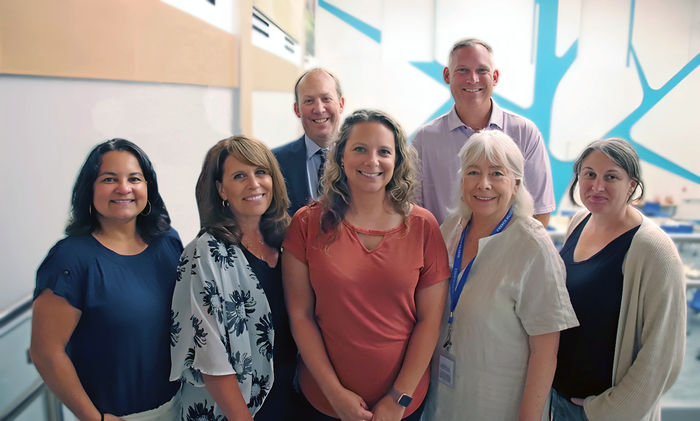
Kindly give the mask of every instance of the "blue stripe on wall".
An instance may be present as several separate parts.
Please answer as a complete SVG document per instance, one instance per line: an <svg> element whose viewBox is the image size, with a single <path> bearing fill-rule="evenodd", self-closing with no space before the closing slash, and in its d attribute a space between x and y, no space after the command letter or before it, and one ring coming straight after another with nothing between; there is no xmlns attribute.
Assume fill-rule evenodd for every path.
<svg viewBox="0 0 700 421"><path fill-rule="evenodd" d="M630 58L632 46L632 42L634 23L634 19L636 4L636 0L631 0L630 20L629 24L628 47L626 62L628 68L630 64Z"/></svg>
<svg viewBox="0 0 700 421"><path fill-rule="evenodd" d="M375 41L381 44L381 31L364 22L345 12L323 0L318 0L318 5L340 19Z"/></svg>

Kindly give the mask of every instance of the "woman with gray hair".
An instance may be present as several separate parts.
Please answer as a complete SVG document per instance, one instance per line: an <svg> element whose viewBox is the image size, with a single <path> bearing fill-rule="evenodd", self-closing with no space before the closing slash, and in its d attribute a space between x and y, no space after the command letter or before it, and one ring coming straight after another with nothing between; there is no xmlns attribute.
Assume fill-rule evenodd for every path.
<svg viewBox="0 0 700 421"><path fill-rule="evenodd" d="M532 218L533 200L523 184L523 157L517 146L509 136L497 130L475 133L459 153L461 167L455 195L455 205L441 229L446 241L452 269L449 294L440 337L434 356L431 386L425 412L427 420L463 420L520 421L541 419L555 370L559 331L578 325L566 291L564 266L542 224Z"/></svg>
<svg viewBox="0 0 700 421"><path fill-rule="evenodd" d="M561 252L567 271L567 287L581 327L562 333L557 368L553 384L551 409L554 420L635 420L660 420L660 397L676 381L682 364L685 345L686 306L683 267L675 245L658 226L629 204L639 188L639 199L643 193L638 154L624 139L612 138L593 142L586 147L574 164L574 175L569 193L573 204L577 185L580 200L586 208L576 214L570 223L566 241Z"/></svg>

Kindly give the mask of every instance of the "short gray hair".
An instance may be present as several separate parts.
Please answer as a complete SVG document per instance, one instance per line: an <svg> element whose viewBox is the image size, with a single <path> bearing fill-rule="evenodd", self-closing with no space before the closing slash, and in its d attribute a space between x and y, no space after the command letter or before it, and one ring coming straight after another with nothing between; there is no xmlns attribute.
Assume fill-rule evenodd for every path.
<svg viewBox="0 0 700 421"><path fill-rule="evenodd" d="M448 67L451 62L457 50L467 47L475 47L479 45L483 46L489 53L491 55L493 55L493 48L486 42L480 39L476 38L465 38L457 41L452 47L448 57Z"/></svg>
<svg viewBox="0 0 700 421"><path fill-rule="evenodd" d="M457 174L458 178L453 191L453 207L447 210L452 215L459 215L462 219L467 220L472 216L472 210L467 205L463 197L463 178L464 170L484 157L493 164L505 167L512 175L515 180L521 180L513 206L513 212L516 217L526 218L532 216L534 206L532 197L525 187L524 182L524 159L520 150L511 137L499 130L485 130L472 135L459 152L460 169Z"/></svg>
<svg viewBox="0 0 700 421"><path fill-rule="evenodd" d="M298 99L298 86L304 77L312 73L319 72L319 71L324 72L330 76L334 81L338 98L337 97L338 102L342 97L342 91L340 83L336 76L327 70L319 67L317 67L308 70L301 75L297 80L294 87L295 102L297 105L299 104Z"/></svg>
<svg viewBox="0 0 700 421"><path fill-rule="evenodd" d="M569 197L574 204L577 204L575 197L575 190L579 180L579 174L584 160L594 151L598 151L604 154L627 173L631 180L635 181L637 184L627 200L627 204L631 202L638 186L641 190L639 196L633 200L638 200L643 197L644 187L641 178L641 166L638 154L632 145L622 138L609 138L592 142L583 150L575 162L573 168L574 173L569 191Z"/></svg>

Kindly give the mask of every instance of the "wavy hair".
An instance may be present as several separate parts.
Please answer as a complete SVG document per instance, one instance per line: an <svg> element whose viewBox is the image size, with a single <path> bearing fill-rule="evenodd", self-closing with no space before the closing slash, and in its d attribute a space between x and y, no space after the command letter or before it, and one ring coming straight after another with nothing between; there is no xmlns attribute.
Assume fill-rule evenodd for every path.
<svg viewBox="0 0 700 421"><path fill-rule="evenodd" d="M331 242L335 239L339 225L343 220L349 208L352 198L346 174L341 164L347 143L353 128L357 123L374 122L379 123L391 130L394 136L395 150L395 165L391 179L386 187L386 201L397 212L408 215L417 184L416 166L417 156L415 150L407 145L407 137L399 122L385 112L376 110L357 110L345 119L339 131L337 138L331 145L327 161L324 169L323 184L324 188L320 201L323 207L321 219L321 233L332 233Z"/></svg>
<svg viewBox="0 0 700 421"><path fill-rule="evenodd" d="M89 235L101 226L93 206L94 192L94 185L102 162L102 158L106 153L114 151L121 151L130 153L136 158L143 173L147 186L147 196L152 210L146 215L139 214L136 219L136 229L142 240L148 244L170 230L170 218L164 203L159 193L156 173L150 160L143 150L133 143L125 139L115 138L99 144L90 151L77 177L72 194L70 217L65 230L66 235L70 236Z"/></svg>
<svg viewBox="0 0 700 421"><path fill-rule="evenodd" d="M621 138L609 138L592 142L583 150L575 162L573 169L573 176L569 190L569 197L573 204L579 205L575 199L575 192L579 179L579 174L584 160L594 151L598 151L604 154L625 171L631 179L637 183L630 195L627 199L627 203L643 198L644 186L641 177L641 167L639 157L633 146L628 142ZM638 187L640 188L639 196L634 199L632 199Z"/></svg>
<svg viewBox="0 0 700 421"><path fill-rule="evenodd" d="M196 195L202 228L221 241L240 245L242 234L240 226L235 216L228 206L223 206L216 184L223 182L224 168L224 162L228 156L232 156L243 163L259 167L269 171L273 182L271 204L261 217L259 225L264 241L269 245L276 248L280 248L291 219L286 211L289 205L284 179L276 159L268 147L260 141L244 136L234 136L219 142L207 152L196 188Z"/></svg>
<svg viewBox="0 0 700 421"><path fill-rule="evenodd" d="M459 152L460 169L457 174L458 180L454 185L453 196L453 206L447 210L452 215L458 214L464 221L469 220L472 214L472 209L465 203L463 190L464 170L484 157L493 164L506 168L512 175L514 179L520 181L513 205L513 215L523 218L533 216L533 198L524 185L524 159L520 150L510 136L498 130L485 130L472 135Z"/></svg>

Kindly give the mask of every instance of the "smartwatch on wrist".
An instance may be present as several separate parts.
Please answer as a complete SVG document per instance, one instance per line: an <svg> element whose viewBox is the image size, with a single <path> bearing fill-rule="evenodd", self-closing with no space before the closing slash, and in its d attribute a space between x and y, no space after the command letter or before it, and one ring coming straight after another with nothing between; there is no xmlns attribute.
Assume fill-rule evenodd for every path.
<svg viewBox="0 0 700 421"><path fill-rule="evenodd" d="M398 404L403 407L406 408L410 405L412 401L412 397L408 394L402 393L397 390L392 386L390 390L389 391L389 395L394 399L395 399Z"/></svg>

